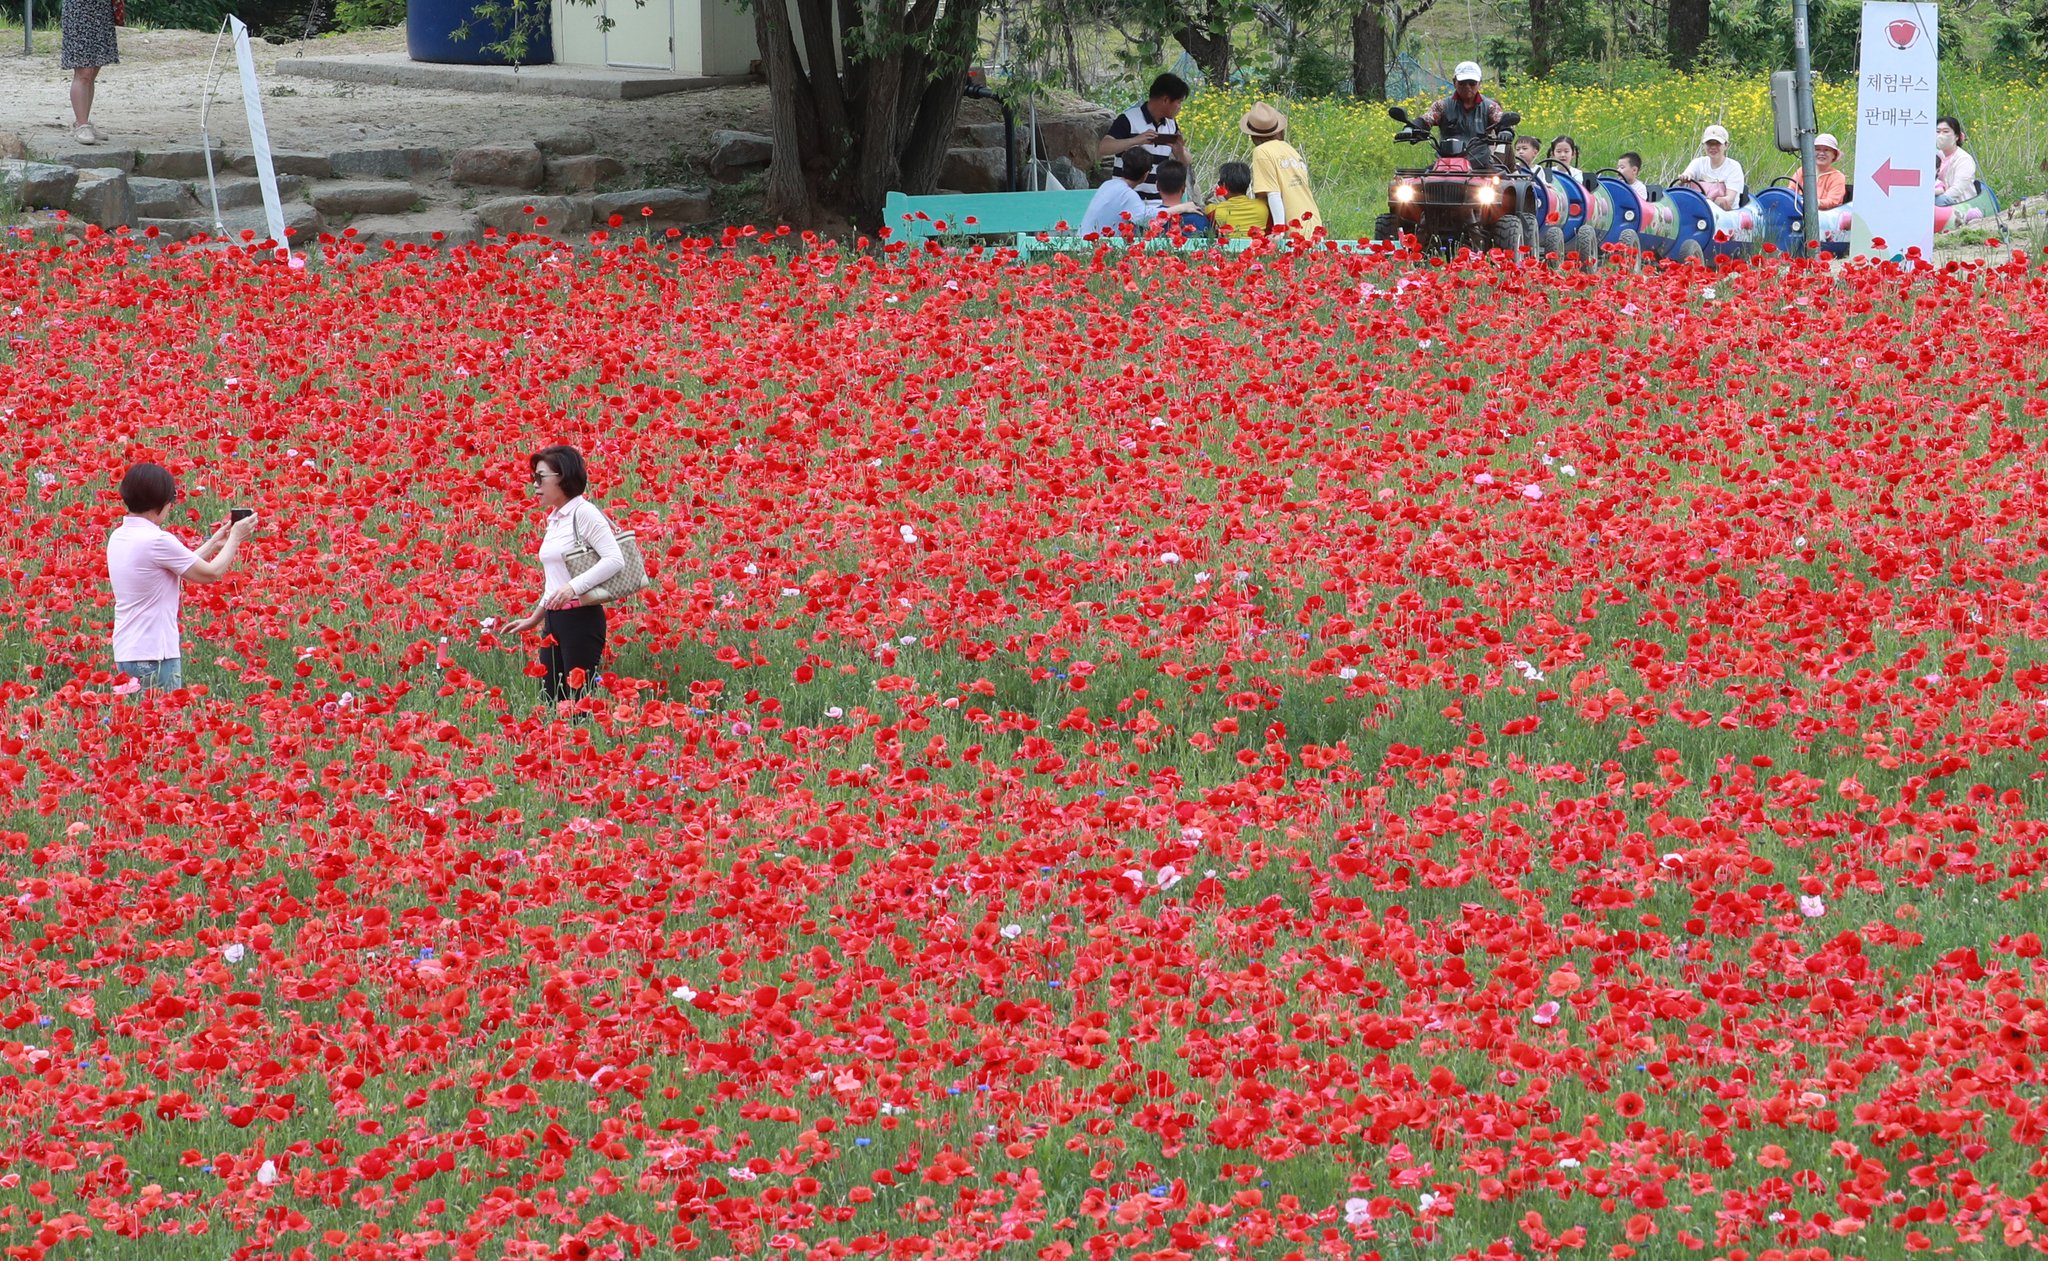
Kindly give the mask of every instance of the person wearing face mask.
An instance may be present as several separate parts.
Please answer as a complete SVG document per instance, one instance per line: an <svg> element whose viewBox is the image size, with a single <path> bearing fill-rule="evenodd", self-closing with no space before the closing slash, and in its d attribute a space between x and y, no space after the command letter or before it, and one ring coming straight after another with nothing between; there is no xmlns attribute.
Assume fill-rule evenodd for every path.
<svg viewBox="0 0 2048 1261"><path fill-rule="evenodd" d="M1954 205L1977 196L1976 162L1962 146L1966 134L1958 119L1952 116L1942 116L1936 123L1937 170L1934 185L1934 200L1936 205Z"/></svg>
<svg viewBox="0 0 2048 1261"><path fill-rule="evenodd" d="M1728 133L1723 126L1716 124L1705 128L1702 140L1703 156L1697 157L1686 167L1680 178L1697 183L1710 203L1723 210L1734 210L1742 200L1745 190L1745 173L1740 163L1727 155Z"/></svg>
<svg viewBox="0 0 2048 1261"><path fill-rule="evenodd" d="M1476 62L1467 61L1458 65L1454 72L1454 91L1425 109L1417 119L1418 125L1437 128L1443 138L1459 137L1468 141L1468 157L1475 168L1491 168L1494 164L1492 148L1485 140L1499 124L1505 110L1499 102L1481 93L1481 69Z"/></svg>

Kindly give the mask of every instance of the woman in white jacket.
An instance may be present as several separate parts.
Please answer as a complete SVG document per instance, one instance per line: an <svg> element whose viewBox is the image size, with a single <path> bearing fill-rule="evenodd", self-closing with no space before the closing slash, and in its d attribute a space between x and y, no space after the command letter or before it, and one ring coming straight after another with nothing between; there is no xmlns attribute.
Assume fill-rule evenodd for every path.
<svg viewBox="0 0 2048 1261"><path fill-rule="evenodd" d="M584 595L621 571L625 560L606 515L584 497L588 475L582 455L572 446L555 445L534 453L529 460L532 485L548 515L538 556L544 575L544 594L532 614L510 626L515 635L544 627L546 633L539 661L545 672L543 692L552 701L577 699L596 679L606 642L606 612L601 604L583 602ZM566 560L569 552L588 547L599 559L581 575L571 576Z"/></svg>

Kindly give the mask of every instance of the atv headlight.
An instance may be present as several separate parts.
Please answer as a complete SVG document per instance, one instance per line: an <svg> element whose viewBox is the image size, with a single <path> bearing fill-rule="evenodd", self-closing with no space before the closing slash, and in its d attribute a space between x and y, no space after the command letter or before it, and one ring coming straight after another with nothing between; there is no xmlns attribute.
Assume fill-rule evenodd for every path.
<svg viewBox="0 0 2048 1261"><path fill-rule="evenodd" d="M1394 192L1394 201L1402 203L1409 203L1414 201L1416 194L1413 185L1404 184L1397 187Z"/></svg>
<svg viewBox="0 0 2048 1261"><path fill-rule="evenodd" d="M1497 188L1491 185L1482 185L1477 190L1476 199L1480 205L1492 205L1499 200L1499 192Z"/></svg>

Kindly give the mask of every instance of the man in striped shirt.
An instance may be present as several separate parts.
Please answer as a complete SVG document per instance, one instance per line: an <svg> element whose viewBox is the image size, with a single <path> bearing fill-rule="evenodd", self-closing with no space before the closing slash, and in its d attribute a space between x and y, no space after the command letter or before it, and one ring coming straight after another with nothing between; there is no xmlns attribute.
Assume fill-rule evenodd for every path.
<svg viewBox="0 0 2048 1261"><path fill-rule="evenodd" d="M1153 81L1147 100L1125 111L1112 122L1108 134L1098 141L1098 158L1118 157L1129 150L1142 147L1151 155L1153 169L1170 158L1191 167L1190 157L1176 120L1190 89L1186 82L1173 73L1163 73ZM1148 173L1144 182L1137 186L1137 193L1149 203L1160 203L1161 197L1157 185Z"/></svg>

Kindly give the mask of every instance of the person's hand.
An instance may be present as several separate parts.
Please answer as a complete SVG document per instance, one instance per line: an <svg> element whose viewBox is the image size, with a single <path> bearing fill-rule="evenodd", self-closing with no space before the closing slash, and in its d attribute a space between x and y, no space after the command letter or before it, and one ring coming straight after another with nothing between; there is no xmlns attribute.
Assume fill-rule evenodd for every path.
<svg viewBox="0 0 2048 1261"><path fill-rule="evenodd" d="M222 520L210 536L207 543L213 544L224 540L229 533L233 522L229 520Z"/></svg>
<svg viewBox="0 0 2048 1261"><path fill-rule="evenodd" d="M572 586L565 585L548 591L543 598L542 605L545 609L560 610L574 607L581 599Z"/></svg>
<svg viewBox="0 0 2048 1261"><path fill-rule="evenodd" d="M256 528L259 518L255 513L238 521L233 522L227 527L230 537L239 544L246 541Z"/></svg>
<svg viewBox="0 0 2048 1261"><path fill-rule="evenodd" d="M1156 127L1134 136L1133 139L1136 143L1133 147L1140 145L1149 145L1157 143L1159 138L1158 130Z"/></svg>

